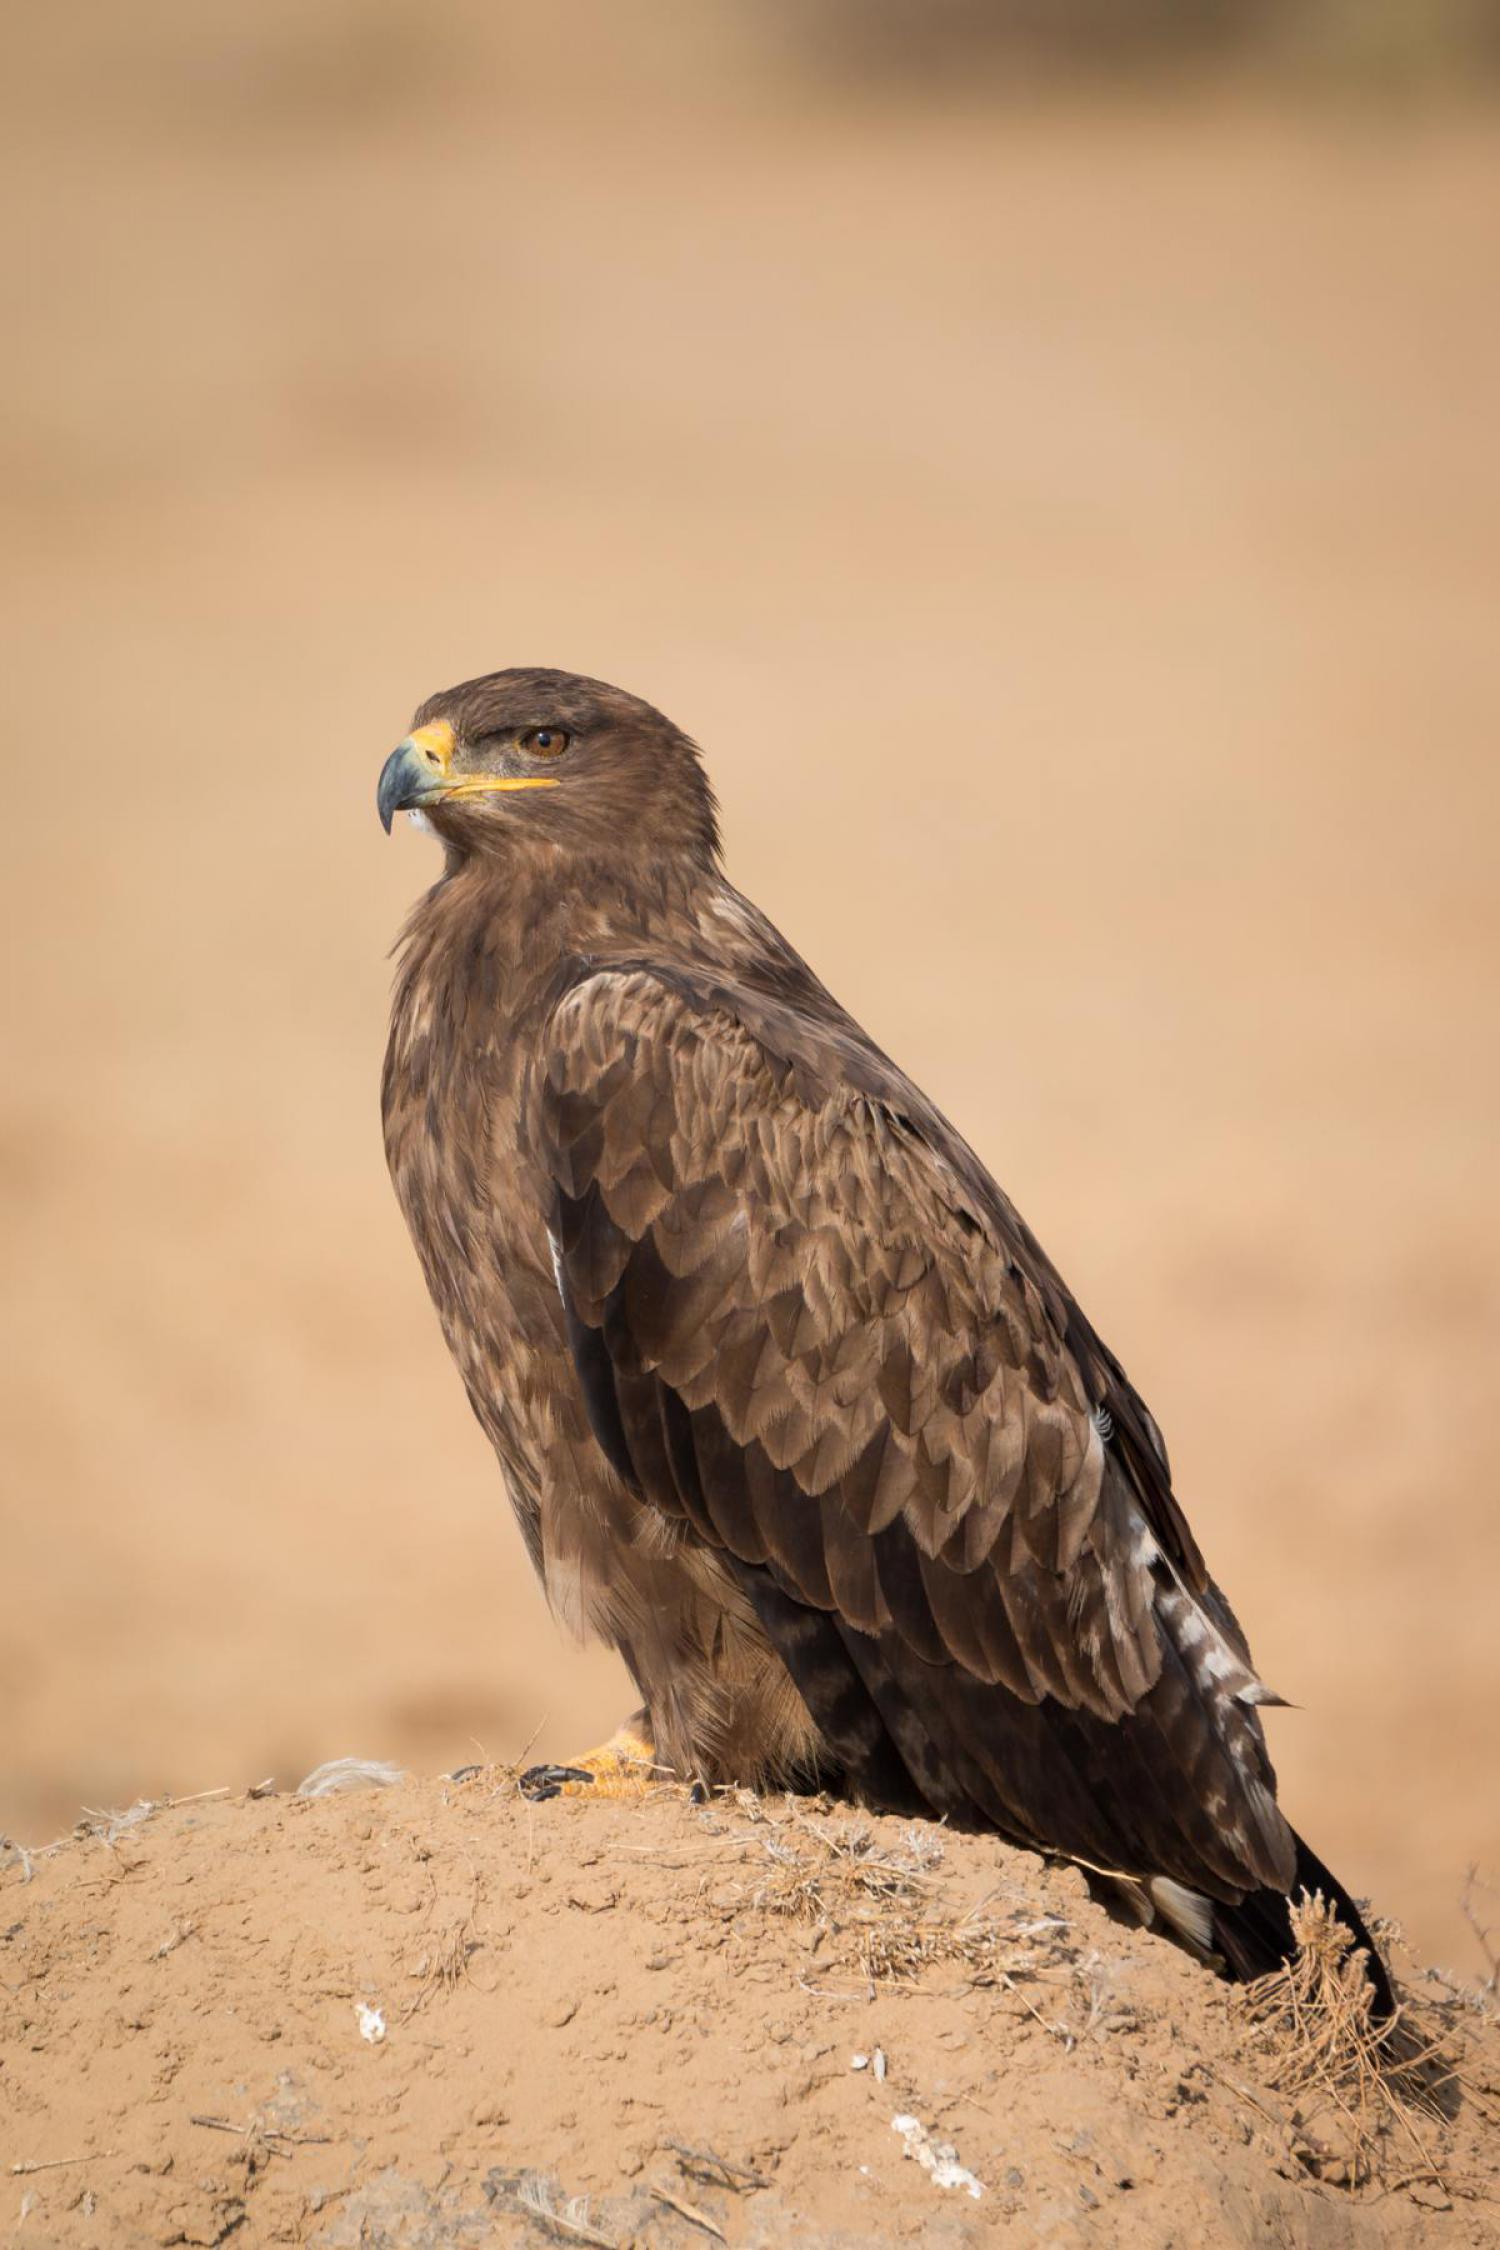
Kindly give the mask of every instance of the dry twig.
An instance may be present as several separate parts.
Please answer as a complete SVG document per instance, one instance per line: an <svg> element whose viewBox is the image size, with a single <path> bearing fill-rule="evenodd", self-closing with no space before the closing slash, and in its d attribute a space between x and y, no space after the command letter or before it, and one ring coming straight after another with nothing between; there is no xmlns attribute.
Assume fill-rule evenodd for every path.
<svg viewBox="0 0 1500 2250"><path fill-rule="evenodd" d="M673 2155L681 2172L708 2185L721 2187L737 2194L769 2187L770 2181L751 2166L734 2163L711 2150L692 2148L674 2139L660 2144L666 2151Z"/></svg>
<svg viewBox="0 0 1500 2250"><path fill-rule="evenodd" d="M724 2231L712 2218L697 2207L688 2203L660 2185L652 2185L649 2191L653 2197L665 2204L690 2223L699 2227L720 2241L728 2241Z"/></svg>
<svg viewBox="0 0 1500 2250"><path fill-rule="evenodd" d="M290 2149L298 2146L329 2145L332 2137L327 2135L294 2134L272 2126L258 2117L246 2125L238 2125L232 2121L203 2114L189 2113L188 2123L240 2137L257 2144L269 2146L272 2142L286 2142L288 2148L271 2148L271 2153L285 2157Z"/></svg>
<svg viewBox="0 0 1500 2250"><path fill-rule="evenodd" d="M1495 1887L1482 1877L1477 1866L1471 1866L1460 1899L1460 1909L1476 1938L1487 1972L1479 1982L1479 1990L1493 2000L1500 1996L1500 1931L1492 1922L1481 1920L1476 1894L1484 1893L1495 1899Z"/></svg>
<svg viewBox="0 0 1500 2250"><path fill-rule="evenodd" d="M12 2162L7 2169L13 2175L28 2175L96 2161L107 2161L118 2157L121 2152L107 2151L96 2154L90 2153L50 2160L25 2160Z"/></svg>

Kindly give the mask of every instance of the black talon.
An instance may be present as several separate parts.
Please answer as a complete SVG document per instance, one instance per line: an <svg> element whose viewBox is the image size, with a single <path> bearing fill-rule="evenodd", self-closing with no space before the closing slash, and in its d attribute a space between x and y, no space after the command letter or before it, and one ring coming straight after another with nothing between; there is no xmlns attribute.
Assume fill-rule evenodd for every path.
<svg viewBox="0 0 1500 2250"><path fill-rule="evenodd" d="M597 1777L587 1769L565 1765L547 1764L530 1767L520 1775L518 1785L523 1795L532 1802L545 1802L558 1796L563 1786L570 1782L592 1784Z"/></svg>

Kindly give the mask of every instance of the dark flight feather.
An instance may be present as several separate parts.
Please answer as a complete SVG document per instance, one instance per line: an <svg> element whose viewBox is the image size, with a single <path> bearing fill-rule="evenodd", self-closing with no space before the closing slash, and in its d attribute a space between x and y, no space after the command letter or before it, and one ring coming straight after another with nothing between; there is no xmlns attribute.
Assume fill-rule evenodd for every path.
<svg viewBox="0 0 1500 2250"><path fill-rule="evenodd" d="M1102 1442L1088 1390L1041 1282L1023 1271L1005 1230L956 1224L961 1189L935 1126L913 1130L914 1089L872 1158L867 1105L847 1099L836 1052L815 1056L809 1082L825 1090L816 1111L786 1096L777 1064L813 1027L784 1025L764 1000L659 977L644 965L581 974L551 1016L544 1091L529 1122L558 1199L554 1221L571 1333L597 1331L629 1380L605 1403L592 1346L579 1373L606 1453L618 1460L622 1434L632 1476L648 1499L809 1609L830 1611L882 1649L889 1674L917 1716L943 1714L942 1736L982 1780L990 1817L1010 1831L1133 1875L1163 1874L1223 1897L1290 1879L1294 1846L1275 1814L1247 1660L1194 1579L1194 1552L1174 1532L1155 1451L1145 1452L1150 1492ZM617 1124L622 1107L658 1119L662 1211L633 1237L619 1183L579 1175L587 1151L628 1145ZM717 1168L725 1249L684 1274L676 1179L694 1195ZM850 1409L834 1402L825 1365L847 1335L878 1336L873 1383ZM755 1193L733 1191L720 1161L749 1118L756 1120ZM847 1277L816 1300L796 1283L829 1232L843 1253L819 1269ZM1141 1777L1127 1818L1104 1774L1112 1755ZM1011 1381L984 1386L992 1410L973 1415L976 1373L987 1360ZM983 1554L963 1551L964 1518L989 1512ZM653 1425L666 1430L668 1474L653 1485L649 1463L663 1454ZM997 1771L1021 1742L1026 1785ZM654 1231L662 1223L677 1252L668 1264ZM594 1090L597 1130L578 1106ZM679 1403L692 1385L697 1420Z"/></svg>

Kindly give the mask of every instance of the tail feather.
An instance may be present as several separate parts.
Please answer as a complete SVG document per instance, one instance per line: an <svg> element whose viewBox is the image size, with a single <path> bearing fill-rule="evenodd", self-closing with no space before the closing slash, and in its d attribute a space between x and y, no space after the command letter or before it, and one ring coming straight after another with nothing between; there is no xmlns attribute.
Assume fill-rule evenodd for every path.
<svg viewBox="0 0 1500 2250"><path fill-rule="evenodd" d="M1235 1907L1211 1901L1215 1945L1238 1980L1247 1981L1276 1970L1296 1954L1290 1916L1291 1898L1274 1889L1264 1888L1250 1893ZM1372 2018L1382 2023L1394 2015L1396 2003L1386 1967L1358 1909L1348 1892L1295 1831L1296 1863L1292 1894L1320 1892L1362 1949L1373 1993Z"/></svg>

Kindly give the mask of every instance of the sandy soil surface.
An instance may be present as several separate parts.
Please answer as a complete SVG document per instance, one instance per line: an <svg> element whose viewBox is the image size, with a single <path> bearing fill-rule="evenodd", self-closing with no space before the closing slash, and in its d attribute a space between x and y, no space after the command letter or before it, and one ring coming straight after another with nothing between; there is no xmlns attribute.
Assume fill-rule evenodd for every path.
<svg viewBox="0 0 1500 2250"><path fill-rule="evenodd" d="M1081 1877L994 1844L784 1800L693 1805L676 1789L643 1806L527 1803L491 1770L468 1780L318 1798L184 1804L94 1824L44 1858L0 1873L0 2163L7 2241L36 2246L300 2241L330 2250L424 2250L497 2241L650 2245L1042 2242L1151 2249L1191 2242L1332 2250L1496 2242L1500 2021L1412 1970L1410 1999L1466 2081L1448 2121L1363 2108L1360 2132L1333 2099L1285 2076L1288 2033L1257 2026L1231 1991L1163 1941L1122 1928L1086 1897Z"/></svg>
<svg viewBox="0 0 1500 2250"><path fill-rule="evenodd" d="M1288 1710L1271 1719L1286 1802L1329 1863L1455 1966L1479 1966L1458 1902L1470 1860L1500 1861L1494 1379L1500 1331L1496 585L1500 585L1500 141L1478 111L1281 113L1237 102L939 103L787 78L701 47L566 39L566 132L542 26L455 9L201 10L158 1L124 13L33 10L4 95L0 219L15 342L0 363L7 786L3 1164L6 1253L0 1830L41 1845L89 1806L302 1773L345 1751L435 1774L468 1757L578 1751L628 1707L614 1660L568 1652L544 1614L438 1335L385 1181L375 1112L391 939L433 860L374 821L374 775L421 694L501 662L560 661L647 692L701 737L724 798L732 870L961 1125L1018 1200L1166 1427L1185 1504Z"/></svg>

